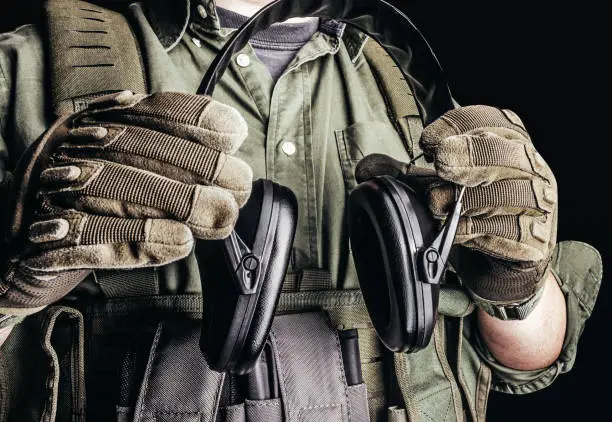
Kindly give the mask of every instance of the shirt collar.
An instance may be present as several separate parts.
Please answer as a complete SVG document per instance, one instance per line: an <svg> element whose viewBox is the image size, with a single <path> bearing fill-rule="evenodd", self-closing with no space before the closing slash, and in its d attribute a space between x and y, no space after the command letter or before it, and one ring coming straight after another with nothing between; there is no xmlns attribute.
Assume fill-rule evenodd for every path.
<svg viewBox="0 0 612 422"><path fill-rule="evenodd" d="M227 33L222 31L216 9L215 0L145 0L143 5L152 28L167 51L173 49L182 37L188 26L195 32L217 37L226 37ZM321 22L320 31L338 39L343 38L350 56L354 60L359 56L367 39L366 35L357 30L335 20Z"/></svg>

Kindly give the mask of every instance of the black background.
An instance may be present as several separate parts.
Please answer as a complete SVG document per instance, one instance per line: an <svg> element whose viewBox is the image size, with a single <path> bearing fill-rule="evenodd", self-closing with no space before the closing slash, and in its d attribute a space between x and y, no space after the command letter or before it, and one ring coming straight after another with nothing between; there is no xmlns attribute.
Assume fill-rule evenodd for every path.
<svg viewBox="0 0 612 422"><path fill-rule="evenodd" d="M412 18L429 40L445 70L456 99L462 104L487 104L513 109L524 119L537 147L557 176L560 194L559 240L573 239L585 241L597 247L604 257L604 270L609 263L610 209L610 143L612 124L610 117L610 48L608 27L611 19L604 1L595 6L589 2L487 2L394 1ZM487 421L521 421L610 419L603 409L609 409L609 368L612 363L612 332L609 306L612 302L611 291L605 279L594 314L588 322L580 344L578 357L573 371L561 377L549 388L534 394L519 397L495 393L490 396ZM3 0L0 9L0 32L39 20L42 0Z"/></svg>

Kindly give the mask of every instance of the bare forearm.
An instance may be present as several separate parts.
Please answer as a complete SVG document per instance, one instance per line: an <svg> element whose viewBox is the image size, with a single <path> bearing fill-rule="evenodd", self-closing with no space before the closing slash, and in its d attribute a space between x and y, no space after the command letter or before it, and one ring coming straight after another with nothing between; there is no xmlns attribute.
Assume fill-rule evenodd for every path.
<svg viewBox="0 0 612 422"><path fill-rule="evenodd" d="M527 319L520 321L505 321L494 318L481 310L478 311L478 324L481 335L492 354L500 363L508 367L523 370L533 370L547 367L557 359L561 351L565 335L566 325L566 309L565 298L552 273L548 273L541 299Z"/></svg>

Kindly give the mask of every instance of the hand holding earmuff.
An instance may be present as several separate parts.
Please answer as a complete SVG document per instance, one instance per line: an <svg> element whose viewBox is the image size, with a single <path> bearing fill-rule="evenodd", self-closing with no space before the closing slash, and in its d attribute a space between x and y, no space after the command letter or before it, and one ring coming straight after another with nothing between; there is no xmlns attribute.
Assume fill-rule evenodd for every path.
<svg viewBox="0 0 612 422"><path fill-rule="evenodd" d="M425 128L420 143L427 159L433 162L437 177L429 170L375 157L366 157L359 167L357 176L362 178L371 177L373 173L393 175L426 193L430 210L436 218L443 219L455 204L461 186L468 186L454 243L464 246L458 250L453 263L459 275L483 309L498 316L495 307L511 304L517 305L534 298L540 287L556 241L557 219L557 188L553 173L534 147L522 121L513 112L485 106L469 106L450 111ZM532 306L514 317L524 318Z"/></svg>

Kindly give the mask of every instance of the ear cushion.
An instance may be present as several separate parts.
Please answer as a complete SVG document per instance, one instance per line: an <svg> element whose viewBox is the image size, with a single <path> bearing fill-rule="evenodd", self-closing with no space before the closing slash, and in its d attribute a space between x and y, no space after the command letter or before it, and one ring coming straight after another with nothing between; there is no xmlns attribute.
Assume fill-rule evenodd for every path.
<svg viewBox="0 0 612 422"><path fill-rule="evenodd" d="M406 185L391 176L380 176L362 183L352 192L349 201L348 217L351 248L365 302L372 321L382 342L392 351L401 352L419 350L428 344L432 334L437 312L439 286L424 283L418 270L418 260L421 249L435 237L435 223L414 191Z"/></svg>
<svg viewBox="0 0 612 422"><path fill-rule="evenodd" d="M243 294L233 280L232 270L228 264L226 246L223 241L211 242L197 242L196 253L206 254L205 259L198 260L207 264L200 264L204 305L200 345L212 369L222 372L227 371L237 374L244 374L250 370L262 351L267 339L289 261L297 222L297 200L290 189L266 180L260 180L254 183L252 195L241 211L236 227L236 232L253 254L259 257L259 281L253 294Z"/></svg>

